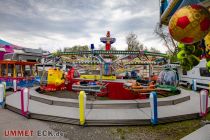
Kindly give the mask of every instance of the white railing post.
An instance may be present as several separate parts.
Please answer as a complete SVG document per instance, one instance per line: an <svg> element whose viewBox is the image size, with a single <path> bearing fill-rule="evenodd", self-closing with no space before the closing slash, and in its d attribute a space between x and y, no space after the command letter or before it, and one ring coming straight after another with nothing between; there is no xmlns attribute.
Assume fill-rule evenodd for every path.
<svg viewBox="0 0 210 140"><path fill-rule="evenodd" d="M2 84L0 84L0 108L4 108L5 103L5 99L4 94L5 96L4 92L5 88L4 90L4 85Z"/></svg>
<svg viewBox="0 0 210 140"><path fill-rule="evenodd" d="M207 115L208 111L208 91L206 90L201 90L200 93L200 116L203 117Z"/></svg>
<svg viewBox="0 0 210 140"><path fill-rule="evenodd" d="M21 112L23 116L27 117L27 116L29 112L28 113L29 105L29 89L27 88L23 88L25 89L21 89Z"/></svg>
<svg viewBox="0 0 210 140"><path fill-rule="evenodd" d="M6 82L2 82L2 83L4 86L4 98L6 98Z"/></svg>
<svg viewBox="0 0 210 140"><path fill-rule="evenodd" d="M13 89L15 93L17 90L17 80L15 78L13 81Z"/></svg>

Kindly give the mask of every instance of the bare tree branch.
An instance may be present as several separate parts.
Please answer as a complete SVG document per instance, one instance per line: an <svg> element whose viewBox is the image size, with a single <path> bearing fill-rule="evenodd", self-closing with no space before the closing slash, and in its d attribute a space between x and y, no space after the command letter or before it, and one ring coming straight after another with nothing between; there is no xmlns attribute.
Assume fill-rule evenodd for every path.
<svg viewBox="0 0 210 140"><path fill-rule="evenodd" d="M144 45L138 41L138 39L137 35L131 32L132 33L129 33L126 37L126 41L128 46L127 49L129 51L139 51L144 49Z"/></svg>
<svg viewBox="0 0 210 140"><path fill-rule="evenodd" d="M168 50L171 54L175 54L177 50L177 46L170 34L169 35L168 31L164 31L164 29L162 25L159 24L161 23L157 23L157 25L154 32L160 37L160 39L164 41L166 46Z"/></svg>

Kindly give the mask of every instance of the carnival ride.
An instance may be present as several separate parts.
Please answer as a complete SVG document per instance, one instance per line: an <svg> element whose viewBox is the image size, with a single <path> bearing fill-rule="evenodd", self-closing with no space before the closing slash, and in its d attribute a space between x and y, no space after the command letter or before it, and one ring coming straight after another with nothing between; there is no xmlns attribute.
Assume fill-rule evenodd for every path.
<svg viewBox="0 0 210 140"><path fill-rule="evenodd" d="M1 61L0 62L0 82L6 82L6 87L9 88L13 88L14 86L14 80L16 80L15 83L17 87L17 89L20 89L24 87L32 87L35 85L33 84L38 84L36 80L35 81L35 77L36 67L35 66L36 62L30 62L12 61L3 60Z"/></svg>
<svg viewBox="0 0 210 140"><path fill-rule="evenodd" d="M47 71L42 74L40 85L40 89L43 91L53 91L62 90L66 89L65 84L65 79L64 72L58 68L49 68Z"/></svg>
<svg viewBox="0 0 210 140"><path fill-rule="evenodd" d="M180 90L176 87L178 86L179 78L177 71L177 68L172 65L168 64L167 64L163 66L163 69L159 74L157 81L150 81L143 79L142 80L139 76L135 82L131 82L125 83L125 87L134 93L139 94L143 93L147 94L153 91L155 91L159 94L166 96L170 93L175 94L179 94L180 92Z"/></svg>
<svg viewBox="0 0 210 140"><path fill-rule="evenodd" d="M33 84L39 85L39 82L36 77L37 75L37 69L35 65L38 64L42 57L43 57L49 54L45 51L38 49L34 49L17 46L0 39L0 82L6 82L6 87L9 88L16 89L20 89L24 87L32 87L35 85Z"/></svg>
<svg viewBox="0 0 210 140"><path fill-rule="evenodd" d="M176 87L179 81L176 69L169 67L160 72L156 86L151 76L153 65L157 65L161 63L165 63L166 54L148 52L146 51L110 51L111 45L114 40L107 40L106 51L101 51L92 49L92 51L72 52L59 52L56 54L46 57L46 61L53 59L54 63L52 67L54 67L47 70L48 71L46 84L56 87L64 84L63 73L60 69L56 69L55 65L65 58L72 67L68 70L65 83L69 91L75 90L78 91L83 90L89 92L94 92L100 96L107 96L112 99L127 99L146 98L147 93L153 91L164 94L171 93L177 94L179 91ZM84 118L88 125L128 125L149 124L155 116L160 120L158 123L165 123L193 119L197 118L200 111L199 107L197 107L199 96L195 94L191 94L186 90L182 90L183 94L178 97L160 99L152 106L151 100L145 100L142 102L136 101L110 101L106 102L98 101L85 102L81 97L79 103L81 115L78 115L74 110L78 110L78 100L72 100L68 101L64 99L43 97L35 93L30 95L32 101L26 100L27 104L31 106L26 111L31 114L27 115L32 118L55 121L66 123L79 124L79 119L81 124L81 118ZM181 53L178 56L182 66L186 65L186 69L191 69L191 67L197 64L197 56L200 60L204 55L208 61L209 49L209 42L208 37L205 37L205 48L201 48L201 52L197 47L197 44L187 44L193 40L188 38L183 40L185 42L180 42L179 48ZM124 79L111 79L105 80L102 75L109 76L116 75L123 72L136 70L137 66L145 66L146 64L150 69L148 79L137 76L137 80L135 82L139 85L133 85L136 84ZM18 93L7 97L6 103L7 108L20 114L20 107L23 111L22 93ZM91 75L100 75L99 81L95 76L89 79L81 78L77 70L81 68L86 69L90 69L98 69L99 73ZM18 76L25 76L23 72L24 68L21 63L20 70L20 74L17 73L16 65L14 64L13 75ZM9 64L0 71L6 70L6 78L13 74L9 69ZM112 55L127 55L116 59L112 59ZM170 3L188 1L191 0L174 0ZM85 116L85 108L88 108L89 113ZM210 60L206 66L210 69ZM113 115L113 111L115 111L120 115ZM194 109L189 111L189 105ZM205 111L207 114L208 106L207 104ZM69 113L69 110L73 110L74 113ZM188 35L187 31L182 35ZM177 105L176 104L187 101L184 103ZM151 115L147 114L152 110ZM38 107L43 109L33 109ZM196 53L203 54L198 56ZM170 6L167 10L171 10ZM204 24L208 25L208 21ZM57 109L59 105L61 109ZM110 31L108 36L110 38ZM82 57L85 59L81 61ZM159 109L157 111L157 104ZM125 89L124 86L128 86ZM202 104L201 99L200 102Z"/></svg>
<svg viewBox="0 0 210 140"><path fill-rule="evenodd" d="M51 62L44 63L43 59L42 62L43 63L36 64L36 68L37 72L36 77L36 81L40 83L40 89L43 93L43 91L49 92L54 91L64 90L66 89L65 82L65 71L63 65L56 64Z"/></svg>
<svg viewBox="0 0 210 140"><path fill-rule="evenodd" d="M126 79L118 79L119 75L126 72L131 71L133 74L133 78L135 78L139 75L133 73L139 67L143 67L148 66L149 70L147 77L144 77L147 81L151 80L153 65L161 65L166 63L166 59L167 55L162 53L157 53L145 51L132 51L116 50L118 51L111 50L111 44L117 40L115 38L111 38L109 30L106 37L101 38L101 41L106 44L105 50L94 50L94 46L95 45L91 44L91 51L69 52L58 52L53 54L47 58L46 58L45 62L49 61L53 59L55 64L67 64L72 66L68 71L66 78L66 86L69 91L79 91L83 90L87 92L94 92L98 96L107 96L111 99L131 99L142 98L142 94L134 94L128 89L124 88L124 84L126 83ZM87 69L83 74L79 74L78 71L80 69ZM48 84L44 85L47 87Z"/></svg>

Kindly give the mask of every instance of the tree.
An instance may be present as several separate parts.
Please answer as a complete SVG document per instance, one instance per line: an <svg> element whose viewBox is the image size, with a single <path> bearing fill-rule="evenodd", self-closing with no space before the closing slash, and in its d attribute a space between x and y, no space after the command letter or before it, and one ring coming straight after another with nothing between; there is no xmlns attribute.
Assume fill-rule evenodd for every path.
<svg viewBox="0 0 210 140"><path fill-rule="evenodd" d="M179 61L177 57L177 54L172 53L169 51L168 51L165 53L169 56L170 62L171 63L178 62Z"/></svg>
<svg viewBox="0 0 210 140"><path fill-rule="evenodd" d="M116 51L117 50L115 46L112 46L110 50Z"/></svg>
<svg viewBox="0 0 210 140"><path fill-rule="evenodd" d="M85 51L89 51L89 49L88 45L76 45L70 48L64 48L64 52L74 52Z"/></svg>
<svg viewBox="0 0 210 140"><path fill-rule="evenodd" d="M169 57L171 64L172 62L176 62L178 61L177 57L178 49L177 42L173 40L172 36L169 34L168 29L164 28L165 27L160 24L162 23L158 23L156 27L155 32L160 38L160 39L164 41L166 48L167 46L167 51L166 51Z"/></svg>
<svg viewBox="0 0 210 140"><path fill-rule="evenodd" d="M90 50L88 46L89 45L76 45L70 48L64 48L64 52L76 52L85 51L89 51ZM81 56L88 56L86 55L78 55Z"/></svg>
<svg viewBox="0 0 210 140"><path fill-rule="evenodd" d="M149 51L147 47L145 46L143 50L145 51Z"/></svg>
<svg viewBox="0 0 210 140"><path fill-rule="evenodd" d="M105 46L100 44L99 45L98 50L105 50Z"/></svg>
<svg viewBox="0 0 210 140"><path fill-rule="evenodd" d="M153 47L151 47L150 50L151 52L160 53L160 51Z"/></svg>
<svg viewBox="0 0 210 140"><path fill-rule="evenodd" d="M170 53L170 54L175 55L177 54L178 48L176 43L173 39L169 33L167 28L164 28L164 26L162 26L159 22L156 27L154 33L155 31L156 35L158 35L159 38L164 41L165 45Z"/></svg>
<svg viewBox="0 0 210 140"><path fill-rule="evenodd" d="M139 51L144 49L144 48L143 44L138 41L137 38L138 38L136 34L132 33L129 33L127 37L126 38L126 42L128 46L127 45L127 50L130 51Z"/></svg>

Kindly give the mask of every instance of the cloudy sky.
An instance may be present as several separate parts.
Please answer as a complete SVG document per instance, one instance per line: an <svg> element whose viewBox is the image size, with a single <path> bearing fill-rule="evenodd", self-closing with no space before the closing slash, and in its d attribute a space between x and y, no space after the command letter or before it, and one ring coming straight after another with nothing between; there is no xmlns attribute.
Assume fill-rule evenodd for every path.
<svg viewBox="0 0 210 140"><path fill-rule="evenodd" d="M0 38L14 44L21 46L35 48L42 48L46 50L54 51L59 48L70 47L74 45L88 45L93 43L97 46L100 45L100 37L105 36L107 30L111 31L111 35L117 39L114 45L117 49L126 49L126 43L125 38L131 31L138 35L138 40L148 47L155 47L162 52L166 49L161 41L154 33L155 26L159 20L159 7L158 0L0 0Z"/></svg>

